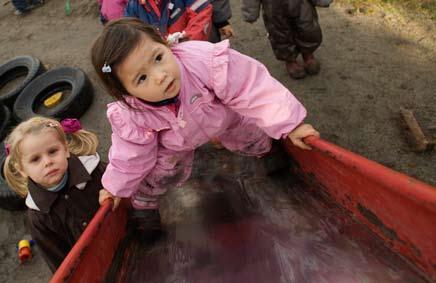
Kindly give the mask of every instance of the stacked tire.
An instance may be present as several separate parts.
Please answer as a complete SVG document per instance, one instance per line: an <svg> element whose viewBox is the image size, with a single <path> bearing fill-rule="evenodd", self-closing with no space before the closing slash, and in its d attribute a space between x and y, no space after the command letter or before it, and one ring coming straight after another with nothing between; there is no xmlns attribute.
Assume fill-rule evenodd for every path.
<svg viewBox="0 0 436 283"><path fill-rule="evenodd" d="M77 68L67 67L63 67L48 71L39 76L25 87L17 98L14 104L13 111L15 118L19 121L23 121L35 116L44 116L58 119L73 118L78 118L82 116L92 103L93 95L93 88L85 72ZM44 107L44 101L51 96L59 92L63 92L63 98L58 104L50 108Z"/></svg>
<svg viewBox="0 0 436 283"><path fill-rule="evenodd" d="M6 136L10 129L12 125L12 119L11 121L12 116L10 111L8 107L5 105L0 103L0 141L2 141Z"/></svg>
<svg viewBox="0 0 436 283"><path fill-rule="evenodd" d="M21 198L9 188L5 180L3 173L3 166L6 156L4 143L2 142L0 144L0 204L0 208L8 210L20 210L25 209L24 200ZM4 104L0 104L0 142L4 139L9 131L12 125L12 116L10 111L8 107Z"/></svg>
<svg viewBox="0 0 436 283"><path fill-rule="evenodd" d="M0 208L11 210L25 209L24 201L8 187L3 175L3 166L6 155L3 140L9 133L12 127L18 123L35 116L42 116L49 117L60 120L67 118L80 118L91 105L93 98L93 87L84 71L78 68L66 67L57 68L47 71L43 64L36 58L29 56L18 56L0 66L0 172ZM58 93L62 94L57 102L48 108L44 103L47 99Z"/></svg>
<svg viewBox="0 0 436 283"><path fill-rule="evenodd" d="M0 66L0 102L6 105L10 108L12 108L17 97L28 84L39 75L45 72L45 68L38 59L30 56L18 56ZM9 87L9 89L3 90L15 82L16 87Z"/></svg>
<svg viewBox="0 0 436 283"><path fill-rule="evenodd" d="M11 211L23 210L26 208L25 204L25 200L18 195L13 191L11 190L6 182L5 177L3 171L4 163L6 156L5 147L3 141L0 145L0 164L1 168L0 177L0 208Z"/></svg>
<svg viewBox="0 0 436 283"><path fill-rule="evenodd" d="M3 141L13 126L15 126L17 121L14 118L11 110L17 98L26 86L39 75L45 72L45 68L38 59L30 56L18 56L0 66L0 151L0 208L8 210L21 210L25 208L24 199L21 198L8 187L3 174L3 165L6 157L5 148Z"/></svg>

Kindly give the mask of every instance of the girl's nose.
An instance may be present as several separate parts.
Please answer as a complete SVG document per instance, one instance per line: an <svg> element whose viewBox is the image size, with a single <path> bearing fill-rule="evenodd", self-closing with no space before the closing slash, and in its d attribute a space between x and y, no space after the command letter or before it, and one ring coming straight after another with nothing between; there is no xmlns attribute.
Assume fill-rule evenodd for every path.
<svg viewBox="0 0 436 283"><path fill-rule="evenodd" d="M165 79L167 75L165 71L162 71L160 70L156 72L156 82L159 84L161 84Z"/></svg>
<svg viewBox="0 0 436 283"><path fill-rule="evenodd" d="M53 163L51 158L47 156L47 157L44 158L44 166L47 167L51 165L53 164L51 163Z"/></svg>

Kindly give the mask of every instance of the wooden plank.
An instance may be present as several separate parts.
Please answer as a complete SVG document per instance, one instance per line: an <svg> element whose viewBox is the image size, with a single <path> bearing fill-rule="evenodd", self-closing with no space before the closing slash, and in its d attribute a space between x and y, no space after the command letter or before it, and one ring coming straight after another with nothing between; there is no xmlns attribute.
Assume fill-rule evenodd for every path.
<svg viewBox="0 0 436 283"><path fill-rule="evenodd" d="M413 111L404 108L400 108L400 114L406 127L407 127L409 139L411 140L414 151L419 152L423 152L428 150L433 147L433 143L431 143L424 133L413 112Z"/></svg>

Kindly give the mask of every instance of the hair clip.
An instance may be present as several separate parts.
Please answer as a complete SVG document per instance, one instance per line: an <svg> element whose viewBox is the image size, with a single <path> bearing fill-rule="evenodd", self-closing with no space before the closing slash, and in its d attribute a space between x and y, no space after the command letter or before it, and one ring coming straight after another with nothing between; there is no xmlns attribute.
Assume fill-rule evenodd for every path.
<svg viewBox="0 0 436 283"><path fill-rule="evenodd" d="M76 132L82 129L82 127L79 120L74 118L69 118L62 120L60 123L64 132L67 134L75 133Z"/></svg>
<svg viewBox="0 0 436 283"><path fill-rule="evenodd" d="M56 124L52 122L49 122L44 126L52 128L56 128L58 126Z"/></svg>
<svg viewBox="0 0 436 283"><path fill-rule="evenodd" d="M105 61L103 68L102 66L102 72L105 73L111 73L112 70L111 69L110 65L107 65Z"/></svg>
<svg viewBox="0 0 436 283"><path fill-rule="evenodd" d="M6 156L9 156L10 152L10 145L5 143L4 145Z"/></svg>

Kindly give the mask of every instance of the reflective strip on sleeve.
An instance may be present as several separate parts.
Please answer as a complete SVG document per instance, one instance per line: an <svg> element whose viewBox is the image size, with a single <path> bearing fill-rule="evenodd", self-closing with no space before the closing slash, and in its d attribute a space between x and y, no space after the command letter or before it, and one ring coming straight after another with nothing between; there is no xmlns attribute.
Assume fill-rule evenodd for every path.
<svg viewBox="0 0 436 283"><path fill-rule="evenodd" d="M209 23L206 23L206 24L203 29L204 34L207 35L209 34Z"/></svg>
<svg viewBox="0 0 436 283"><path fill-rule="evenodd" d="M209 0L196 0L190 7L191 10L195 11Z"/></svg>
<svg viewBox="0 0 436 283"><path fill-rule="evenodd" d="M182 11L180 10L182 9L178 8L170 15L170 19L172 19L178 14Z"/></svg>

